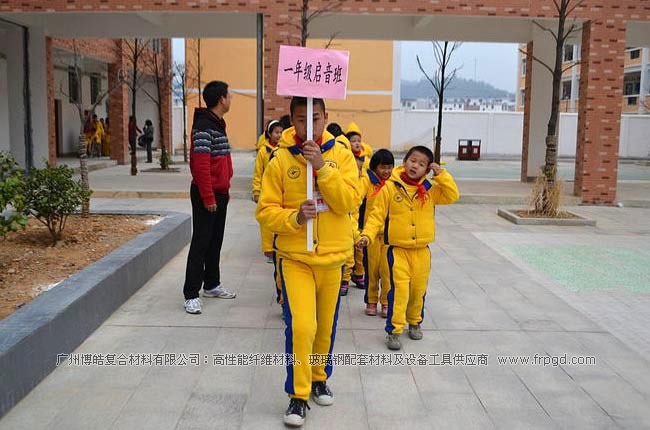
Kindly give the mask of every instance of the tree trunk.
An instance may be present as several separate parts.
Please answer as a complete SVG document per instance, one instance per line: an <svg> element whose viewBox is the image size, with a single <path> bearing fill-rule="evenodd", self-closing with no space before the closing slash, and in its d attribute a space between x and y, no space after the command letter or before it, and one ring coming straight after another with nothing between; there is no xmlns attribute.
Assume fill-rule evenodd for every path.
<svg viewBox="0 0 650 430"><path fill-rule="evenodd" d="M138 39L136 38L134 42L134 54L132 59L133 61L132 84L131 88L132 98L131 105L132 115L137 128L136 103L137 94L138 64L139 54ZM137 175L137 158L136 154L137 140L137 135L136 139L133 143L132 147L130 148L131 174L133 176ZM129 142L130 147L131 146L131 142Z"/></svg>
<svg viewBox="0 0 650 430"><path fill-rule="evenodd" d="M85 135L84 130L84 126L82 125L79 137L79 148L80 170L80 174L82 187L84 191L88 191L90 189L89 184L89 180L87 160L87 144ZM83 217L88 216L89 212L89 198L85 198L82 204L81 213Z"/></svg>
<svg viewBox="0 0 650 430"><path fill-rule="evenodd" d="M198 97L198 105L200 109L202 107L201 86L201 40L200 37L197 41L197 87L199 92Z"/></svg>
<svg viewBox="0 0 650 430"><path fill-rule="evenodd" d="M187 132L186 109L186 104L187 100L186 97L185 88L183 87L182 93L183 101L182 99L183 107L183 119L182 117L183 125L183 153L184 163L188 163L188 159L187 136Z"/></svg>
<svg viewBox="0 0 650 430"><path fill-rule="evenodd" d="M434 161L438 164L440 164L441 152L441 138L442 120L443 100L442 93L439 97L438 112L438 116L436 134L434 153ZM444 90L440 92L444 93Z"/></svg>
<svg viewBox="0 0 650 430"><path fill-rule="evenodd" d="M308 27L309 23L307 13L308 15L309 0L303 0L301 19L301 42L300 46L305 47L307 42L308 36Z"/></svg>
<svg viewBox="0 0 650 430"><path fill-rule="evenodd" d="M562 76L563 42L565 29L566 13L568 4L567 0L561 0L558 22L557 39L552 84L552 99L551 112L547 127L545 162L543 172L546 178L546 184L543 191L543 206L545 211L553 206L551 199L551 192L554 188L556 180L557 166L557 144L558 142L557 129L559 114L560 90Z"/></svg>

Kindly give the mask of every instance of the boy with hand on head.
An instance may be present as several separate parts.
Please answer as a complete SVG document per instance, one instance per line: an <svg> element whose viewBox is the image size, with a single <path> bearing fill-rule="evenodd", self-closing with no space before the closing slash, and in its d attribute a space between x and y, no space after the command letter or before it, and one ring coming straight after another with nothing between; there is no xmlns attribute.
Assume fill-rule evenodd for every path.
<svg viewBox="0 0 650 430"><path fill-rule="evenodd" d="M385 330L388 334L386 340L387 347L392 350L401 350L400 337L407 321L409 338L416 340L423 338L420 326L424 314L423 310L430 269L431 257L428 245L435 237L434 211L436 205L453 203L459 199L459 192L453 177L444 169L435 163L432 151L424 146L417 146L410 149L405 157L403 166L395 168L390 179L378 194L366 224L356 247L360 250L377 239L377 234L384 227L383 239L387 247L385 261L390 288L387 296L388 310ZM425 176L433 170L433 181Z"/></svg>
<svg viewBox="0 0 650 430"><path fill-rule="evenodd" d="M261 192L255 217L262 226L275 233L276 268L282 289L286 346L286 354L294 354L296 362L288 363L285 389L291 400L284 416L285 425L301 426L304 422L310 394L318 405L332 405L333 395L326 382L332 371L331 357L336 331L342 266L352 251L353 238L349 215L358 201L358 171L352 154L341 145L336 144L334 137L326 130L327 114L323 99L313 99L313 140L306 140L307 124L307 98L293 97L290 105L291 119L294 126L284 131L280 143L263 176ZM307 161L312 162L314 178L314 200L306 200L306 187ZM313 219L313 251L307 251L307 222ZM310 354L315 354L315 360L310 360Z"/></svg>

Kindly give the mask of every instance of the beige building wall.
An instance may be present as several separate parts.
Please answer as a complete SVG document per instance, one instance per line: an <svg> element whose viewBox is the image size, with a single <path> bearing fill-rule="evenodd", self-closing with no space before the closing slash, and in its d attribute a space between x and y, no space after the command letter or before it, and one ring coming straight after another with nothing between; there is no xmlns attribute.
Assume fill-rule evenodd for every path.
<svg viewBox="0 0 650 430"><path fill-rule="evenodd" d="M338 122L344 130L352 120L362 129L364 141L375 148L390 148L392 96L393 41L334 40L331 49L350 51L350 60L347 90L348 94L346 100L325 100L330 122ZM215 79L227 82L233 95L231 110L226 116L227 130L233 149L254 149L257 140L256 123L256 39L201 39L201 85ZM197 39L186 39L186 62L189 70L196 70L197 58ZM198 93L196 79L190 84L194 92L188 103L188 126L191 127L194 108L198 106ZM313 39L308 41L308 47L322 48L327 44L326 40ZM285 113L289 113L289 100L287 99Z"/></svg>

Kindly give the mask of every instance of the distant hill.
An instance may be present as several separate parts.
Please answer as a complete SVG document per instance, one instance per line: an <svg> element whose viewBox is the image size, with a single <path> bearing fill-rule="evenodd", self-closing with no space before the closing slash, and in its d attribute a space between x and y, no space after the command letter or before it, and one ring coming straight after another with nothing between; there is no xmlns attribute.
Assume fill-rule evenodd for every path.
<svg viewBox="0 0 650 430"><path fill-rule="evenodd" d="M445 92L445 98L467 97L488 98L514 98L514 94L507 91L496 88L489 83L456 77L450 86ZM401 81L401 99L412 99L434 97L434 89L427 80L423 79L419 81Z"/></svg>

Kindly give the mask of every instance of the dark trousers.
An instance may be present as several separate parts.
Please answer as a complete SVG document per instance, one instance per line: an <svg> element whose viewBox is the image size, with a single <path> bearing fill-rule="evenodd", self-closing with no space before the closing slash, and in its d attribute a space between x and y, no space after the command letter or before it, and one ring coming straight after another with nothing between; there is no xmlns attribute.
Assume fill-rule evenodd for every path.
<svg viewBox="0 0 650 430"><path fill-rule="evenodd" d="M187 263L184 290L184 295L186 300L199 297L199 293L202 286L206 289L212 289L220 284L220 253L224 236L227 207L229 196L225 194L215 194L217 205L217 212L210 212L205 208L196 185L192 183L190 192L191 198L193 231Z"/></svg>
<svg viewBox="0 0 650 430"><path fill-rule="evenodd" d="M152 163L152 142L151 140L147 140L146 143L146 149L147 159L147 163Z"/></svg>

